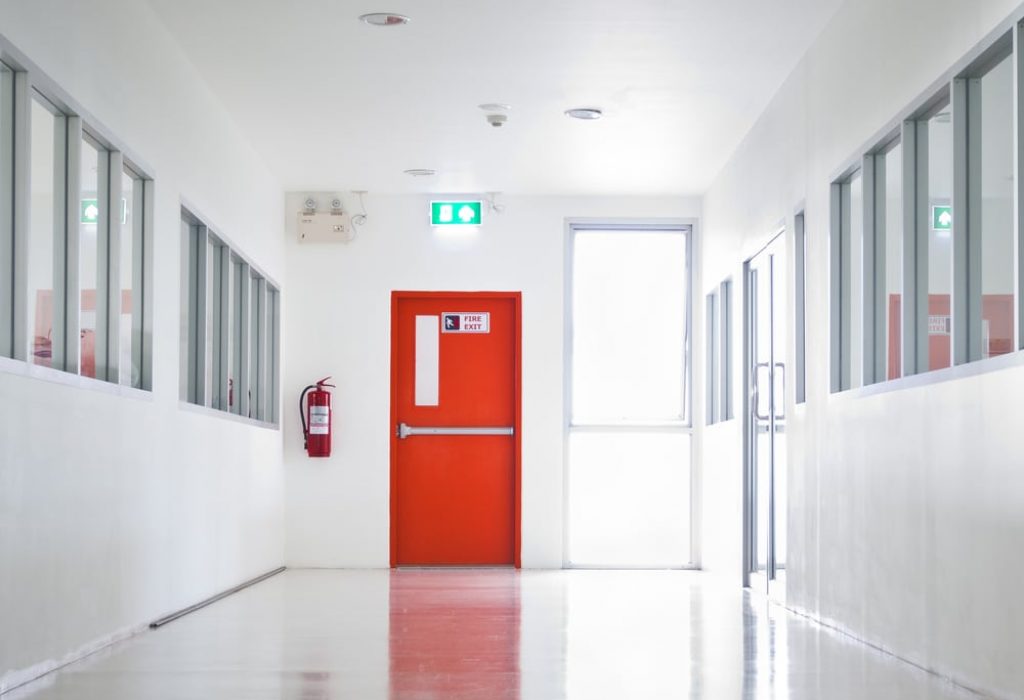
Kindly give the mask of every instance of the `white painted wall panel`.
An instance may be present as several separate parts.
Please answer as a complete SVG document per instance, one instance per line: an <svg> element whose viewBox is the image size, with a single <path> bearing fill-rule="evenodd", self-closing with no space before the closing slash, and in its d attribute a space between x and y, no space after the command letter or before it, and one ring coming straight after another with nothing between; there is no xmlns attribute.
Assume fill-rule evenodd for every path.
<svg viewBox="0 0 1024 700"><path fill-rule="evenodd" d="M1016 553L1024 536L1024 449L1017 438L1024 367L1010 367L983 375L876 395L828 395L828 234L830 177L870 138L1017 7L1016 0L939 1L861 0L847 2L787 81L705 198L704 278L709 286L730 273L740 280L741 265L806 201L808 246L808 405L790 408L789 604L898 654L975 687L1009 697L1024 694L1024 669L1013 658L1024 622L1024 605L1017 591L1024 567ZM738 580L741 569L737 514L741 421L703 431L705 565ZM735 376L743 377L738 343ZM741 406L741 382L737 382L735 400Z"/></svg>
<svg viewBox="0 0 1024 700"><path fill-rule="evenodd" d="M40 668L283 563L283 482L280 432L179 409L179 284L180 196L190 200L283 284L280 186L236 131L217 100L144 3L122 0L20 2L0 0L0 31L138 155L156 177L154 387L151 398L128 398L33 378L0 368L0 688L23 677L26 667Z"/></svg>
<svg viewBox="0 0 1024 700"><path fill-rule="evenodd" d="M563 562L563 300L566 217L699 217L697 200L662 198L608 198L500 197L505 214L487 214L479 231L432 230L428 222L430 195L366 196L368 222L349 245L303 245L289 233L287 257L292 312L284 327L290 346L284 373L284 406L291 407L310 378L332 374L336 380L334 449L329 460L308 460L302 453L298 415L289 407L284 420L288 499L288 563L292 565L377 567L389 564L389 439L396 426L390 425L390 295L392 290L522 290L523 299L523 565L529 567L561 567ZM302 198L289 194L284 221L291 222L301 206ZM331 298L330 312L305 300Z"/></svg>

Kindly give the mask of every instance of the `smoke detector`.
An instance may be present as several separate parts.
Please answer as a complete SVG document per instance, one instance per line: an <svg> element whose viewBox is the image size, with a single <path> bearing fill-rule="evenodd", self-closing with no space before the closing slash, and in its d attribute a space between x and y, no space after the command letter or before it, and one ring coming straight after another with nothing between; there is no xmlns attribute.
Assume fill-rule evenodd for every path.
<svg viewBox="0 0 1024 700"><path fill-rule="evenodd" d="M396 13L388 12L377 12L360 15L359 20L368 25L380 27L392 27L405 25L410 22L410 17Z"/></svg>
<svg viewBox="0 0 1024 700"><path fill-rule="evenodd" d="M580 108L573 108L565 111L565 115L575 119L584 120L598 120L604 115L601 109L589 107L584 107Z"/></svg>

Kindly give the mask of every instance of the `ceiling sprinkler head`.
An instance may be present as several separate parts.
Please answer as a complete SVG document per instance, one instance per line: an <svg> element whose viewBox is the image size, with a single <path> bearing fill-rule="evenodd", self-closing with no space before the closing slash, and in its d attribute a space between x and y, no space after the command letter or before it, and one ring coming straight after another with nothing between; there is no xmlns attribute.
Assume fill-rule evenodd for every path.
<svg viewBox="0 0 1024 700"><path fill-rule="evenodd" d="M487 122L493 127L499 128L503 126L508 120L508 116L504 114L488 114L486 117Z"/></svg>

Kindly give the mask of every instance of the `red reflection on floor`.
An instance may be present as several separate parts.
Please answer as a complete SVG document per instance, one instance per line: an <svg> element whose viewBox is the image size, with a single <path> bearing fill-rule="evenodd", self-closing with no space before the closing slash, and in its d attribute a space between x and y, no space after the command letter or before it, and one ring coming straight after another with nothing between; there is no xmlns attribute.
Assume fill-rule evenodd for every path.
<svg viewBox="0 0 1024 700"><path fill-rule="evenodd" d="M393 571L390 580L389 603L389 697L395 700L519 698L520 594L516 571L511 570Z"/></svg>

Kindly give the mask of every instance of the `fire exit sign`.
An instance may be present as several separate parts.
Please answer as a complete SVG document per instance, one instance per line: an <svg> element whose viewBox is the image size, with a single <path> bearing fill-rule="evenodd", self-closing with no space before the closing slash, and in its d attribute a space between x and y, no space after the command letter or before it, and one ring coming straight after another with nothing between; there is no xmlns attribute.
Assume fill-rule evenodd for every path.
<svg viewBox="0 0 1024 700"><path fill-rule="evenodd" d="M87 224L98 224L99 214L98 199L88 199L82 198L80 204L80 223Z"/></svg>
<svg viewBox="0 0 1024 700"><path fill-rule="evenodd" d="M433 201L431 205L431 225L436 226L480 226L482 219L482 207L480 201Z"/></svg>
<svg viewBox="0 0 1024 700"><path fill-rule="evenodd" d="M952 206L937 206L932 206L932 227L934 231L951 231L953 222Z"/></svg>

